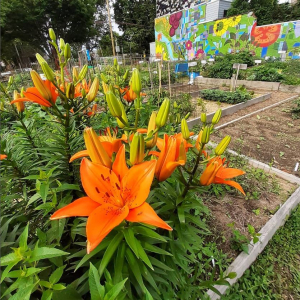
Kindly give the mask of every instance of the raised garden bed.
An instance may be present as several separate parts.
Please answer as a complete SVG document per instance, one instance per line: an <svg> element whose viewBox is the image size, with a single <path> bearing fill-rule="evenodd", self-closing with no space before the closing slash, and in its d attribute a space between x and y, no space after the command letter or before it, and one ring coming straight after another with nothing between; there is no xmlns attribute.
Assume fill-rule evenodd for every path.
<svg viewBox="0 0 300 300"><path fill-rule="evenodd" d="M238 122L232 124L223 128L218 131L220 135L217 134L213 140L218 143L223 135L230 134L234 143L230 147L247 156L271 165L278 169L282 170L289 173L294 173L295 164L300 161L300 138L299 133L300 123L300 119L293 119L291 110L294 106L293 100L275 107L253 115ZM300 176L299 169L294 175Z"/></svg>
<svg viewBox="0 0 300 300"><path fill-rule="evenodd" d="M210 122L213 116L215 111L220 108L222 108L222 117L226 116L231 115L248 107L264 101L270 98L272 94L266 94L262 95L256 95L256 97L246 102L237 104L236 105L232 105L225 103L221 103L219 106L218 102L209 101L205 101L204 103L205 109L207 109L206 114L207 112L207 118L208 122ZM197 111L198 114L196 118L194 116L189 119L188 124L189 128L191 128L200 124L200 118L201 112L203 112L202 106L199 106L198 110ZM212 106L214 110L209 111L207 108L211 105L210 103L214 103L214 106ZM209 103L209 104L207 107L207 103Z"/></svg>

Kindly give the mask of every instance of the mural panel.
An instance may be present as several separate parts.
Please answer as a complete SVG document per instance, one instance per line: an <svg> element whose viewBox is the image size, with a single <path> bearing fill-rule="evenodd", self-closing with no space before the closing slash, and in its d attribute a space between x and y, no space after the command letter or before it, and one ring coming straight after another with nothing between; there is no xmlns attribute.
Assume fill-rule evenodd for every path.
<svg viewBox="0 0 300 300"><path fill-rule="evenodd" d="M300 46L300 21L296 21L257 27L256 24L256 19L252 14L241 15L210 22L205 22L206 5L200 5L198 6L162 17L155 20L156 52L157 57L162 57L166 60L176 60L180 58L190 60L195 58L202 59L217 56L221 56L230 53L235 53L244 50L248 50L254 54L262 58L267 56L280 57L281 55L280 51L286 51L288 56L292 58L299 58Z"/></svg>

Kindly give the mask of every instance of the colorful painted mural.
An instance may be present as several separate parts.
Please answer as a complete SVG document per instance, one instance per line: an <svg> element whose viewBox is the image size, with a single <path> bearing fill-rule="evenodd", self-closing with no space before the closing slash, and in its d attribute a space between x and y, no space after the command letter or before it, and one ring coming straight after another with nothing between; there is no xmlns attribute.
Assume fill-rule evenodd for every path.
<svg viewBox="0 0 300 300"><path fill-rule="evenodd" d="M175 60L182 58L187 60L198 59L203 59L216 56L221 56L230 53L235 53L243 50L247 50L260 57L280 57L282 51L286 51L287 55L292 58L299 58L300 48L300 21L295 21L256 27L256 19L251 13L218 20L205 23L206 5L200 5L192 8L159 18L155 19L156 53L156 57L163 57L164 60Z"/></svg>

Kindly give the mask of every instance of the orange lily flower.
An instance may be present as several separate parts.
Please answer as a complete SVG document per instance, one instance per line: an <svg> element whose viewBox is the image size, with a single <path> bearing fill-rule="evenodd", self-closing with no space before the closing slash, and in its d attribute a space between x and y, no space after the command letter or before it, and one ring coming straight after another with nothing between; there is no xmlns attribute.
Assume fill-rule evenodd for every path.
<svg viewBox="0 0 300 300"><path fill-rule="evenodd" d="M200 185L207 186L213 183L216 184L225 184L233 187L237 189L242 193L245 195L245 193L243 189L237 182L229 180L226 180L245 174L245 172L239 169L231 168L227 168L228 164L229 163L225 164L226 158L222 158L218 156L218 157L214 158L208 163L206 168L200 178Z"/></svg>
<svg viewBox="0 0 300 300"><path fill-rule="evenodd" d="M123 96L123 97L127 102L131 102L135 100L137 97L136 93L131 90L130 87L127 87L123 89L120 88L120 90L121 94L126 93ZM146 96L146 94L144 93L140 93L141 96Z"/></svg>
<svg viewBox="0 0 300 300"><path fill-rule="evenodd" d="M182 133L178 133L171 136L174 137L176 140L176 148L178 151L176 152L176 156L178 156L181 143L183 143L185 151L187 152L189 148L192 148L193 146L193 145L189 143L183 138ZM158 138L157 141L156 145L160 151L161 150L162 150L164 142L164 139ZM191 131L190 136L194 135L193 131L192 133Z"/></svg>
<svg viewBox="0 0 300 300"><path fill-rule="evenodd" d="M186 148L192 147L192 145L188 144L182 137L181 133L173 136L164 135L164 139L162 143L158 140L157 146L162 152L151 151L148 153L158 157L155 173L156 177L160 182L165 180L170 177L175 170L179 165L185 165L186 161Z"/></svg>
<svg viewBox="0 0 300 300"><path fill-rule="evenodd" d="M19 98L12 101L11 100L11 104L17 103L20 102L30 102L37 103L43 106L50 107L55 103L58 96L58 94L56 90L56 87L48 80L44 80L43 83L45 89L48 93L49 95L48 99L45 99L41 94L36 87L31 87L26 89L26 91L22 94L24 94L24 98Z"/></svg>
<svg viewBox="0 0 300 300"><path fill-rule="evenodd" d="M71 157L70 162L74 161L76 159L89 156L94 163L100 163L109 167L108 163L104 164L102 160L96 160L94 153L99 153L96 157L103 156L105 161L110 160L114 152L116 154L122 145L122 142L126 142L127 140L126 134L119 138L116 137L117 133L117 129L114 129L112 135L109 127L104 131L104 135L98 136L92 128L86 128L84 133L85 141L86 146L87 150L80 151Z"/></svg>
<svg viewBox="0 0 300 300"><path fill-rule="evenodd" d="M7 158L7 155L3 154L0 154L0 160L3 160Z"/></svg>
<svg viewBox="0 0 300 300"><path fill-rule="evenodd" d="M89 111L87 111L87 115L90 116L94 115L96 112L98 107L97 104L94 104L91 110Z"/></svg>
<svg viewBox="0 0 300 300"><path fill-rule="evenodd" d="M68 217L83 216L88 216L86 229L87 237L87 252L90 253L110 232L114 228L125 220L132 222L140 222L169 230L173 229L159 217L148 203L145 202L149 194L151 185L153 180L156 161L154 160L145 162L128 169L125 156L125 146L123 145L120 149L112 166L112 170L101 165L92 163L86 157L82 161L80 171L82 184L87 196L77 199L72 203L60 209L53 214L50 219L54 220Z"/></svg>
<svg viewBox="0 0 300 300"><path fill-rule="evenodd" d="M89 92L91 84L91 80L89 80L88 84L87 82L84 78L81 83L78 83L75 87L75 91L74 96L75 98L79 97L83 97L82 96L81 90L84 89L87 95L88 91Z"/></svg>

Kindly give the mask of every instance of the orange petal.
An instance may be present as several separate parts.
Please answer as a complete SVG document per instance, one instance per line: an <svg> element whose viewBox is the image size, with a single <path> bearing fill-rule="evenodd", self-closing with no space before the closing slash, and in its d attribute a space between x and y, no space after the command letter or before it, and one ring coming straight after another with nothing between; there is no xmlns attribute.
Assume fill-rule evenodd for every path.
<svg viewBox="0 0 300 300"><path fill-rule="evenodd" d="M145 202L149 194L154 175L156 163L156 160L152 160L133 166L129 171L124 177L121 183L122 185L122 197L129 207L131 209L139 206Z"/></svg>
<svg viewBox="0 0 300 300"><path fill-rule="evenodd" d="M180 161L172 162L168 162L164 168L163 167L160 173L159 178L158 178L160 182L165 180L170 177L176 168L177 167L180 165L182 166L185 165L186 161L184 160L178 160Z"/></svg>
<svg viewBox="0 0 300 300"><path fill-rule="evenodd" d="M164 139L158 138L157 141L156 145L159 150L162 151L163 146L164 142Z"/></svg>
<svg viewBox="0 0 300 300"><path fill-rule="evenodd" d="M0 154L0 160L6 159L7 157L8 156L4 154Z"/></svg>
<svg viewBox="0 0 300 300"><path fill-rule="evenodd" d="M140 206L130 210L128 215L126 218L127 221L134 222L138 222L147 224L162 228L168 230L172 230L172 228L158 216L151 206L146 202L145 202Z"/></svg>
<svg viewBox="0 0 300 300"><path fill-rule="evenodd" d="M245 195L245 193L242 187L241 186L241 185L234 181L225 180L223 179L215 178L214 183L219 184L225 184L233 187L237 189L243 194Z"/></svg>
<svg viewBox="0 0 300 300"><path fill-rule="evenodd" d="M81 179L83 187L88 196L93 200L97 202L102 204L107 202L117 206L123 206L123 202L120 194L121 184L116 175L112 170L99 164L92 163L87 158L83 158L80 169Z"/></svg>
<svg viewBox="0 0 300 300"><path fill-rule="evenodd" d="M90 156L89 155L87 150L82 150L84 151L80 151L73 155L70 160L69 163L70 163L79 158L86 157Z"/></svg>
<svg viewBox="0 0 300 300"><path fill-rule="evenodd" d="M52 102L55 103L58 96L58 93L56 92L56 88L52 83L51 81L47 80L45 81L44 82L44 83L49 90L50 90L52 98Z"/></svg>
<svg viewBox="0 0 300 300"><path fill-rule="evenodd" d="M149 129L143 128L139 128L141 129L137 129L137 133L138 132L142 134L146 134L148 130Z"/></svg>
<svg viewBox="0 0 300 300"><path fill-rule="evenodd" d="M125 151L125 145L123 145L120 149L117 154L112 168L113 170L119 178L119 180L123 180L122 179L128 171L129 170L126 164Z"/></svg>
<svg viewBox="0 0 300 300"><path fill-rule="evenodd" d="M153 156L159 157L160 156L160 152L156 151L151 151L147 154L151 155L155 155Z"/></svg>
<svg viewBox="0 0 300 300"><path fill-rule="evenodd" d="M113 150L113 146L112 142L105 141L101 141L101 143L105 151L108 155L111 158L114 151Z"/></svg>
<svg viewBox="0 0 300 300"><path fill-rule="evenodd" d="M33 101L34 102L33 100L37 100L38 101L40 100L45 103L50 105L51 107L51 103L43 97L40 93L37 88L33 87L29 88L24 93L25 98L27 98Z"/></svg>
<svg viewBox="0 0 300 300"><path fill-rule="evenodd" d="M243 170L231 168L220 168L216 175L218 177L223 179L232 178L245 174L245 172Z"/></svg>
<svg viewBox="0 0 300 300"><path fill-rule="evenodd" d="M86 228L88 243L87 249L88 253L94 249L104 238L113 228L117 226L128 216L129 210L127 206L121 208L117 208L109 204L105 203L93 211L90 215L88 219Z"/></svg>
<svg viewBox="0 0 300 300"><path fill-rule="evenodd" d="M49 218L53 220L70 217L81 216L89 216L98 206L99 208L99 204L88 197L82 197L69 204L58 210Z"/></svg>

